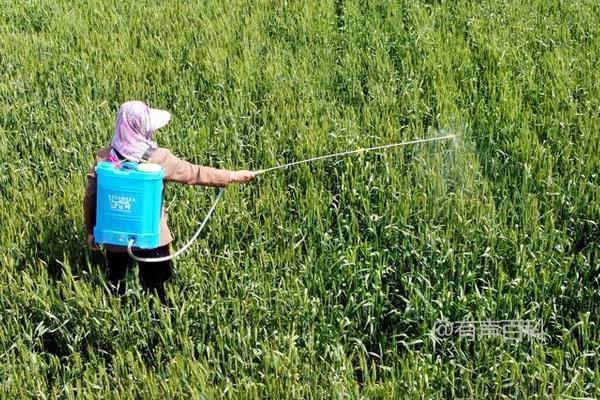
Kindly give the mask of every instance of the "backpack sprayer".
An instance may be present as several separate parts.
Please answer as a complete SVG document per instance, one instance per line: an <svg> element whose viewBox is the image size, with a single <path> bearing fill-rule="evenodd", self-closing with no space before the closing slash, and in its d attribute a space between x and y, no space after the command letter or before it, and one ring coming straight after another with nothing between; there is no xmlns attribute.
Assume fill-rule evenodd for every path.
<svg viewBox="0 0 600 400"><path fill-rule="evenodd" d="M108 162L101 162L96 166L97 182L97 200L96 223L94 230L94 236L97 243L126 246L129 255L135 260L145 262L161 262L175 258L188 249L197 238L210 218L216 206L223 196L224 188L220 189L207 214L192 237L181 249L166 257L150 258L141 258L132 253L133 246L142 249L151 249L159 246L159 231L162 207L164 169L160 165L149 163L138 164L129 162L118 165ZM427 139L422 139L336 153L275 166L257 171L257 175L306 163L347 155L435 141L454 139L455 134Z"/></svg>
<svg viewBox="0 0 600 400"><path fill-rule="evenodd" d="M116 164L109 162L101 162L96 166L97 184L97 198L96 225L94 229L94 239L99 244L105 244L126 246L130 240L135 241L137 247L144 249L156 248L159 244L159 227L161 214L164 171L160 165L147 163L139 164L131 162L127 162Z"/></svg>

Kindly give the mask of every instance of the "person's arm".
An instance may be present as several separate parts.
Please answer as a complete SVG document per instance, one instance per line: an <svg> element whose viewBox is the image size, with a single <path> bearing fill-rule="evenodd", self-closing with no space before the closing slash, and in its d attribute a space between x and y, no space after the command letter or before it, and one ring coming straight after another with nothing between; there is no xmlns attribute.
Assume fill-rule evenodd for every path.
<svg viewBox="0 0 600 400"><path fill-rule="evenodd" d="M93 236L93 229L96 221L96 195L97 185L95 171L93 167L87 174L87 183L83 203L84 225L84 231L89 246L91 250L98 250L99 248L95 242Z"/></svg>
<svg viewBox="0 0 600 400"><path fill-rule="evenodd" d="M231 183L246 183L252 180L256 175L254 172L245 170L233 171L197 165L191 163L175 156L168 149L159 149L157 156L165 171L164 180L193 185L199 185L217 187L224 187Z"/></svg>

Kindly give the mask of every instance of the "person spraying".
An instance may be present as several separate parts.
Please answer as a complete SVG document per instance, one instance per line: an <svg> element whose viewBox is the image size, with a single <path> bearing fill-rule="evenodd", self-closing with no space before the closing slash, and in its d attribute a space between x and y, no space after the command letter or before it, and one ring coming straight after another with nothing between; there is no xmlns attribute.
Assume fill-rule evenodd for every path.
<svg viewBox="0 0 600 400"><path fill-rule="evenodd" d="M124 163L141 163L146 162L160 165L164 171L163 182L175 182L184 184L217 187L224 187L232 183L248 183L258 174L248 170L233 171L196 165L179 158L166 148L159 147L152 139L156 130L165 126L170 120L171 116L169 112L151 108L140 101L129 101L122 104L117 113L115 131L110 145L102 148L96 152L94 165L87 174L87 184L83 201L84 225L88 245L92 251L100 251L99 247L95 240L93 230L96 223L96 200L97 184L96 165L101 162L109 162L118 165ZM106 278L113 294L121 296L126 292L125 276L128 269L132 266L134 261L127 252L127 246L104 245L107 268ZM145 290L158 296L162 302L166 304L165 283L171 278L172 272L171 259L154 263L138 261L140 282ZM159 226L159 244L157 248L135 250L137 256L150 258L168 258L173 237L167 223L166 210L162 207Z"/></svg>

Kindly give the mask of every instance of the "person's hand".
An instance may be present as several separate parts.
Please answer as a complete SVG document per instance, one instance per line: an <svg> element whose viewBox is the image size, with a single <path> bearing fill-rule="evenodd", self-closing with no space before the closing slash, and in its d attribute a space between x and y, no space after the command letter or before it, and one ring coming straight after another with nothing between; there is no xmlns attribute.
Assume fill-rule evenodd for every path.
<svg viewBox="0 0 600 400"><path fill-rule="evenodd" d="M246 170L239 170L237 171L233 171L232 174L232 182L241 183L247 183L254 179L256 175L256 173L252 171Z"/></svg>
<svg viewBox="0 0 600 400"><path fill-rule="evenodd" d="M100 249L100 248L96 242L94 237L93 234L88 234L87 237L87 242L90 249L90 250L95 251L99 251Z"/></svg>

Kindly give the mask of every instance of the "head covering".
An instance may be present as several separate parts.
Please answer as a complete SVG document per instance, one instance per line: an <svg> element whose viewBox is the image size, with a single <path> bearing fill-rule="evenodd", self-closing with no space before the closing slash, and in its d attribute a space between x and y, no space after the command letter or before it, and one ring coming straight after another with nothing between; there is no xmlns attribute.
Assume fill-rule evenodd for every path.
<svg viewBox="0 0 600 400"><path fill-rule="evenodd" d="M154 131L166 125L169 121L171 116L167 111L149 108L147 105L140 101L129 101L122 104L117 113L114 135L111 142L111 150L107 161L119 162L121 158L119 155L131 161L139 162L143 155L149 150L157 149L158 145L150 139Z"/></svg>

